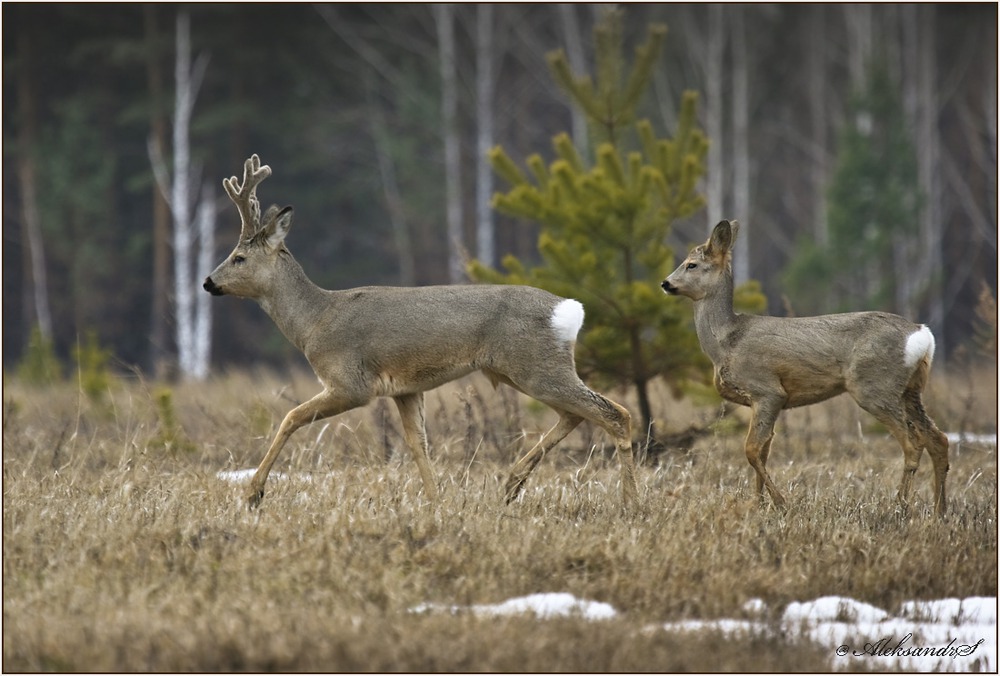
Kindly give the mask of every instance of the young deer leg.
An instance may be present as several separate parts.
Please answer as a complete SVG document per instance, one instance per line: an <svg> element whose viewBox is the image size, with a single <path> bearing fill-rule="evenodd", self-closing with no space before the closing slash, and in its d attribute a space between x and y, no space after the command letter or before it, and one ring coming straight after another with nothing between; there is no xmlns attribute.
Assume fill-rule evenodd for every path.
<svg viewBox="0 0 1000 676"><path fill-rule="evenodd" d="M766 461L769 454L774 425L777 417L784 405L784 400L774 398L754 401L752 405L752 417L745 442L745 453L748 461L756 473L758 495L762 502L764 494L764 488L768 491L776 507L783 507L786 501L774 484L766 469Z"/></svg>
<svg viewBox="0 0 1000 676"><path fill-rule="evenodd" d="M582 420L582 417L563 411L558 411L560 415L560 421L542 437L531 450L526 453L513 467L505 487L505 499L508 504L514 500L520 493L527 478L544 456L549 451L578 426Z"/></svg>
<svg viewBox="0 0 1000 676"><path fill-rule="evenodd" d="M428 458L428 443L425 426L424 399L423 392L394 397L402 422L405 439L411 450L419 471L427 495L432 501L437 499L437 489Z"/></svg>
<svg viewBox="0 0 1000 676"><path fill-rule="evenodd" d="M247 497L247 501L250 508L258 506L264 495L264 486L271 469L287 440L299 428L312 422L338 414L356 407L366 402L350 401L328 390L324 390L309 400L291 410L284 418L270 447L251 480Z"/></svg>

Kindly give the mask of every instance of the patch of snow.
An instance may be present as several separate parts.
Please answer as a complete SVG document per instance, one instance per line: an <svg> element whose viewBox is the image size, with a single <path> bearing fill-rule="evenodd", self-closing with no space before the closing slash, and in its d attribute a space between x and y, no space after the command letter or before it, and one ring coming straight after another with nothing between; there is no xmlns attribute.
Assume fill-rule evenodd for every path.
<svg viewBox="0 0 1000 676"><path fill-rule="evenodd" d="M225 470L217 472L216 476L221 480L233 483L245 483L250 481L256 472L255 468L253 469ZM268 480L279 480L294 479L309 482L313 480L312 475L305 473L298 473L290 475L280 472L273 472L268 475Z"/></svg>
<svg viewBox="0 0 1000 676"><path fill-rule="evenodd" d="M977 597L931 601L912 601L902 604L899 617L894 617L880 608L845 597L829 596L806 602L793 602L786 607L779 626L774 627L765 622L724 619L707 621L689 621L665 623L654 628L675 632L716 631L730 637L777 633L789 638L803 637L830 649L833 669L857 671L890 670L918 672L939 671L997 671L997 598ZM767 605L759 599L752 599L744 605L744 612L763 616Z"/></svg>
<svg viewBox="0 0 1000 676"><path fill-rule="evenodd" d="M940 671L997 671L997 598L990 597L905 602L897 617L875 606L845 597L827 596L810 601L789 603L778 621L766 621L768 605L759 598L750 599L742 608L750 619L684 620L645 627L644 632L664 631L681 633L715 631L734 639L758 635L781 636L791 640L805 638L829 649L831 669L852 671L887 670L919 672ZM424 603L409 609L414 613L439 612L459 613L466 612L489 617L533 614L537 618L577 617L591 621L612 619L618 615L617 609L606 603L579 599L568 593L540 593L510 599L502 603L464 606Z"/></svg>
<svg viewBox="0 0 1000 676"><path fill-rule="evenodd" d="M998 442L996 433L990 434L962 433L949 432L945 434L950 444L965 443L973 443L996 447Z"/></svg>
<svg viewBox="0 0 1000 676"><path fill-rule="evenodd" d="M410 612L420 613L438 611L445 611L453 613L468 612L482 616L506 616L524 614L533 614L540 619L549 619L557 617L580 617L589 621L609 619L618 614L613 607L605 603L578 599L569 593L540 593L511 599L499 604L463 606L450 606L438 604L421 604L410 609Z"/></svg>
<svg viewBox="0 0 1000 676"><path fill-rule="evenodd" d="M219 471L216 478L233 483L241 483L250 481L256 470L257 469L242 469L240 470L231 470Z"/></svg>
<svg viewBox="0 0 1000 676"><path fill-rule="evenodd" d="M864 623L868 624L880 622L888 618L888 613L876 607L848 598L833 596L827 596L808 602L802 603L794 602L788 605L784 613L783 621L786 625L798 622L810 623L840 621L851 623Z"/></svg>

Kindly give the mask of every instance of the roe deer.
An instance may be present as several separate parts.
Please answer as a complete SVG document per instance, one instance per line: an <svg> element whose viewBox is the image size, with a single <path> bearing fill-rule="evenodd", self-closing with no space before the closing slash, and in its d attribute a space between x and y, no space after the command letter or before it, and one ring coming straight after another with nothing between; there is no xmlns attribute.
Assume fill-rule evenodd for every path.
<svg viewBox="0 0 1000 676"><path fill-rule="evenodd" d="M292 208L271 206L262 217L255 187L272 173L255 154L245 162L242 185L232 176L222 184L239 211L243 227L236 249L206 278L203 287L214 295L226 294L256 300L292 344L302 351L322 383L322 392L288 412L250 483L248 501L252 508L261 502L268 473L291 434L304 425L364 405L379 395L393 398L398 408L405 438L413 454L427 495L436 498L436 487L427 456L423 392L475 371L483 371L495 385L502 382L551 406L560 419L513 468L505 489L507 502L514 499L541 458L585 418L603 427L615 440L620 463L622 498L627 505L637 500L629 411L585 386L575 371L574 342L583 320L582 304L533 287L492 285L418 287L414 288L367 287L336 291L324 290L312 283L283 243L292 222Z"/></svg>
<svg viewBox="0 0 1000 676"><path fill-rule="evenodd" d="M667 293L693 299L695 327L702 348L715 365L714 385L725 399L752 408L752 417L745 443L745 455L757 474L757 490L762 500L765 486L777 507L785 502L766 470L775 421L781 410L816 403L845 392L889 429L904 451L904 466L897 498L905 505L923 449L927 449L934 467L935 512L941 517L946 511L945 481L949 466L947 438L926 414L920 396L927 382L935 347L934 337L926 326L915 324L899 316L881 312L859 312L797 318L787 318L736 314L733 309L733 280L730 255L739 228L736 220L717 223L707 243L694 248L680 266L660 284Z"/></svg>

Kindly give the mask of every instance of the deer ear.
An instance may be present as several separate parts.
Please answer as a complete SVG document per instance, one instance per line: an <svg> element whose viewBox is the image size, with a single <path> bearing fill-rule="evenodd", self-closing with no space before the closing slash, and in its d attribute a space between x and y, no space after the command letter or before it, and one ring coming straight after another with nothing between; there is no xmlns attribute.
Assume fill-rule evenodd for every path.
<svg viewBox="0 0 1000 676"><path fill-rule="evenodd" d="M713 230L707 248L707 252L724 254L730 251L734 243L739 227L738 222L734 221L723 220L718 223Z"/></svg>
<svg viewBox="0 0 1000 676"><path fill-rule="evenodd" d="M265 236L265 241L269 249L275 250L281 246L291 226L293 214L293 209L290 205L280 210L273 218L269 218L264 226Z"/></svg>

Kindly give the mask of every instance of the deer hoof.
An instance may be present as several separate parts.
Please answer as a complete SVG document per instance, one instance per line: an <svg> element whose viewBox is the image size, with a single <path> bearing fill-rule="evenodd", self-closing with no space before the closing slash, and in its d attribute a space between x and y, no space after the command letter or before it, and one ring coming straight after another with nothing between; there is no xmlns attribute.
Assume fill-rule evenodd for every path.
<svg viewBox="0 0 1000 676"><path fill-rule="evenodd" d="M523 488L525 480L517 478L513 476L509 478L505 487L505 503L509 504L519 496Z"/></svg>
<svg viewBox="0 0 1000 676"><path fill-rule="evenodd" d="M246 499L248 508L252 510L258 507L264 496L264 492L263 488L251 487Z"/></svg>

